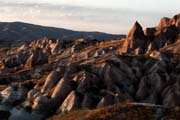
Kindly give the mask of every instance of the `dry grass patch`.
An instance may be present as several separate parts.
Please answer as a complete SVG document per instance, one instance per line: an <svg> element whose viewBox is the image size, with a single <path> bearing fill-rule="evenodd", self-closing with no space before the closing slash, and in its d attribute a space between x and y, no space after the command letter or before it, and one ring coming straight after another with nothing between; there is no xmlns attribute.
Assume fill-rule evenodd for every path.
<svg viewBox="0 0 180 120"><path fill-rule="evenodd" d="M158 106L150 106L127 104L117 104L115 105L101 108L93 110L81 110L68 113L63 115L55 116L49 119L50 120L157 120L161 119L168 120L179 120L180 116L180 111L176 109L165 108ZM160 112L160 113L157 112L161 111Z"/></svg>

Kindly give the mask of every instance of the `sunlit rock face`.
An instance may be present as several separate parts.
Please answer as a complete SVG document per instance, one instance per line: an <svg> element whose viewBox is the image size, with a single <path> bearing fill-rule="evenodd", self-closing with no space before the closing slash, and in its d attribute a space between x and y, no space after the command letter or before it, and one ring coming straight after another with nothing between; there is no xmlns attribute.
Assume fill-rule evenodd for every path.
<svg viewBox="0 0 180 120"><path fill-rule="evenodd" d="M65 113L73 110L77 110L81 108L81 104L83 99L83 96L79 93L75 91L72 91L64 101L63 103L57 111L57 113Z"/></svg>
<svg viewBox="0 0 180 120"><path fill-rule="evenodd" d="M170 26L171 24L171 18L164 17L162 18L161 19L159 25L158 24L157 29L162 29Z"/></svg>
<svg viewBox="0 0 180 120"><path fill-rule="evenodd" d="M124 52L132 52L136 49L140 49L141 51L135 53L137 54L141 54L143 51L144 46L145 48L146 42L145 37L142 26L137 22L136 21L133 27L132 27L126 38L125 42L123 46Z"/></svg>
<svg viewBox="0 0 180 120"><path fill-rule="evenodd" d="M180 66L179 62L180 58L179 27L179 15L175 15L172 19L166 18L162 18L158 26L143 30L142 26L137 21L134 25L126 37L121 39L104 41L98 41L95 39L80 39L68 41L63 41L45 38L31 42L15 48L0 50L0 100L2 105L8 106L8 110L13 114L9 117L13 120L15 118L19 118L24 114L27 118L38 119L42 119L55 114L63 114L72 111L82 109L93 109L119 103L132 102L147 103L151 103L169 107L175 107L180 105L179 98L180 98L179 83ZM15 112L19 113L16 116Z"/></svg>

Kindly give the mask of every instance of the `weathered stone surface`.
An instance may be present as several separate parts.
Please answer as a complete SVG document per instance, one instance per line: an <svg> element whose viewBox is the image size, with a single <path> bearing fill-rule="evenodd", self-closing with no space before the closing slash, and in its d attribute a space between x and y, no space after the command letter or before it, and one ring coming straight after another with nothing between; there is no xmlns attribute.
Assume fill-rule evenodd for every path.
<svg viewBox="0 0 180 120"><path fill-rule="evenodd" d="M26 88L22 87L13 86L9 86L9 87L3 90L3 92L2 90L0 94L2 98L2 102L5 103L9 104L13 104L18 101L24 100L26 98L27 90Z"/></svg>
<svg viewBox="0 0 180 120"><path fill-rule="evenodd" d="M127 36L123 46L123 52L128 52L135 49L139 47L143 49L145 47L146 43L145 36L143 30L141 26L137 21L131 29Z"/></svg>
<svg viewBox="0 0 180 120"><path fill-rule="evenodd" d="M63 79L63 77L58 83L55 88L51 96L52 100L53 98L54 104L61 105L68 95L73 89L71 88L73 88L71 83L72 82L67 79Z"/></svg>
<svg viewBox="0 0 180 120"><path fill-rule="evenodd" d="M41 95L37 97L36 97L34 101L32 106L33 110L37 111L41 113L50 113L50 112L52 109L53 108L52 99L50 99L50 98L46 96L41 96Z"/></svg>
<svg viewBox="0 0 180 120"><path fill-rule="evenodd" d="M47 77L45 81L45 83L42 89L41 90L42 93L50 90L55 86L60 79L60 75L61 77L60 72L56 71L52 71Z"/></svg>
<svg viewBox="0 0 180 120"><path fill-rule="evenodd" d="M57 112L58 113L63 113L68 112L74 110L80 109L81 108L81 104L83 99L83 95L82 95L79 93L75 91L72 91L64 101L63 103Z"/></svg>
<svg viewBox="0 0 180 120"><path fill-rule="evenodd" d="M171 25L170 20L172 19L165 17L163 17L160 21L160 22L157 28L160 29L167 27Z"/></svg>
<svg viewBox="0 0 180 120"><path fill-rule="evenodd" d="M44 54L40 48L35 48L32 52L31 56L27 59L25 66L28 68L30 68L34 66L43 64L48 63L48 57L45 53Z"/></svg>
<svg viewBox="0 0 180 120"><path fill-rule="evenodd" d="M156 28L146 28L144 32L145 35L149 37L150 37L154 36L156 32Z"/></svg>
<svg viewBox="0 0 180 120"><path fill-rule="evenodd" d="M6 103L11 106L21 108L28 111L30 117L36 113L40 114L46 117L56 113L63 113L79 109L93 109L98 107L102 107L114 104L128 102L135 102L159 104L168 107L175 107L180 105L179 99L180 99L179 83L180 75L180 66L179 62L180 58L180 41L179 15L175 15L172 19L167 18L163 18L157 27L148 28L144 31L140 24L136 22L126 37L121 39L105 41L99 41L92 39L82 39L66 41L62 41L45 38L25 44L25 45L16 48L0 49L0 99L2 104Z"/></svg>

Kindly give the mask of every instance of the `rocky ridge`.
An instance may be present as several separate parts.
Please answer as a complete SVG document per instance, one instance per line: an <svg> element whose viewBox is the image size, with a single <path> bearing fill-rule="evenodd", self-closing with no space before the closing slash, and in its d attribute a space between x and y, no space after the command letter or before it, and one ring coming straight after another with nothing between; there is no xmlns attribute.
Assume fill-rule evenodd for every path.
<svg viewBox="0 0 180 120"><path fill-rule="evenodd" d="M180 15L176 15L172 18L162 18L158 26L152 28L148 28L144 30L138 22L136 22L126 37L121 39L105 41L99 41L95 39L79 39L72 41L63 41L45 38L28 43L25 44L19 47L9 48L4 48L0 49L0 86L1 90L0 94L0 98L2 106L11 106L7 109L11 112L10 120L17 119L25 116L24 113L25 111L28 119L42 119L55 114L62 114L71 111L81 109L93 109L119 103L131 103L135 102L144 103L149 103L158 105L162 105L166 107L175 107L180 105L179 99L180 97L180 75L179 50L180 45L179 41L180 25L179 26Z"/></svg>

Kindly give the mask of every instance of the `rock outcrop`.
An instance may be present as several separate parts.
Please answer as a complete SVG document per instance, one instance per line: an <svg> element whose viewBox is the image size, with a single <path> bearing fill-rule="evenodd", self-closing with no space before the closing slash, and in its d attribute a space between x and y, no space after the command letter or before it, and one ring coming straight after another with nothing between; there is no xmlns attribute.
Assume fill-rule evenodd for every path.
<svg viewBox="0 0 180 120"><path fill-rule="evenodd" d="M72 111L82 109L93 109L119 103L132 103L136 102L141 103L148 103L161 105L165 107L172 107L180 106L180 90L179 77L180 71L180 54L179 31L180 33L179 23L180 15L176 15L171 19L167 18L163 18L157 27L148 28L144 30L138 22L136 22L126 37L121 39L105 41L98 41L95 39L80 39L68 41L63 41L45 38L31 42L15 48L0 50L1 59L0 60L0 98L1 104L8 105L16 111L20 110L17 115L13 113L9 118L18 117L25 111L29 113L26 115L33 119L34 115L41 116L42 119L55 114L61 114Z"/></svg>
<svg viewBox="0 0 180 120"><path fill-rule="evenodd" d="M171 19L166 17L163 17L160 21L159 26L158 24L157 29L162 29L170 26L171 24Z"/></svg>
<svg viewBox="0 0 180 120"><path fill-rule="evenodd" d="M35 48L32 52L31 56L28 58L25 64L25 67L28 68L33 68L31 67L35 66L48 63L48 56L44 53L43 53L41 49L37 48Z"/></svg>
<svg viewBox="0 0 180 120"><path fill-rule="evenodd" d="M125 44L124 42L123 48L124 46L123 50L124 48L123 52L129 52L134 51L134 50L139 48L141 51L137 52L140 53L141 53L142 50L143 53L143 48L145 47L146 43L145 36L143 30L143 29L139 23L137 22L136 21L133 27L132 27L130 31L126 37Z"/></svg>

